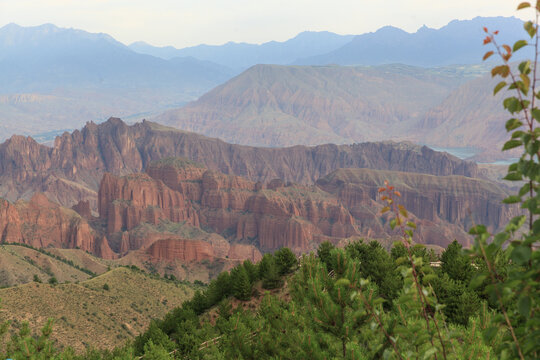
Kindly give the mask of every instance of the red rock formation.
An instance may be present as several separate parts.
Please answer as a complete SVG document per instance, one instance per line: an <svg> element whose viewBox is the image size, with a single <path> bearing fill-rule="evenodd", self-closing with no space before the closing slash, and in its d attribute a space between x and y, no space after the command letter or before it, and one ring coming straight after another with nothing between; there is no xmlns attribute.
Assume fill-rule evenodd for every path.
<svg viewBox="0 0 540 360"><path fill-rule="evenodd" d="M29 202L20 201L14 204L0 198L0 227L1 241L27 244L37 248L55 247L60 248L79 248L104 258L114 258L114 254L108 245L106 240L97 240L93 231L85 220L72 210L61 207L48 199L42 194L35 194Z"/></svg>
<svg viewBox="0 0 540 360"><path fill-rule="evenodd" d="M160 181L156 181L145 174L137 174L119 178L106 173L101 183L98 200L99 213L101 218L107 221L107 232L111 234L119 231L130 230L142 223L158 224L160 220L165 219L175 222L185 221L194 226L200 225L198 215L189 203L182 193L170 189Z"/></svg>
<svg viewBox="0 0 540 360"><path fill-rule="evenodd" d="M81 200L81 201L72 207L72 209L78 213L78 214L87 219L91 219L92 215L90 207L90 204L88 200Z"/></svg>
<svg viewBox="0 0 540 360"><path fill-rule="evenodd" d="M510 206L500 203L506 195L505 190L488 181L457 176L445 176L441 177L419 174L361 169L341 169L319 180L317 184L320 188L338 197L341 203L351 211L361 228L369 228L374 236L386 233L388 229L381 227L377 212L380 205L376 203L378 196L378 189L387 180L400 191L402 196L397 200L402 204L416 217L418 224L417 241L445 246L455 238L465 243L471 239L463 230L470 228L473 223L486 225L492 230L496 230L506 223L510 218L519 214L519 209L515 206Z"/></svg>
<svg viewBox="0 0 540 360"><path fill-rule="evenodd" d="M119 175L141 172L153 161L172 156L187 158L202 164L207 168L224 173L239 175L251 180L266 182L275 178L307 184L339 168L350 167L361 167L427 173L437 175L462 175L474 177L479 174L476 164L462 161L447 154L409 144L383 143L367 143L352 145L323 145L314 147L296 146L288 148L258 148L228 144L219 140L173 129L149 122L142 122L129 127L119 119L112 118L101 124L88 123L83 129L57 137L52 148L39 144L30 138L15 136L0 145L0 195L12 202L35 192L45 192L49 198L65 206L71 206L82 200L89 200L92 209L96 209L98 188L104 173L109 172ZM169 186L175 190L174 184L165 176L159 176ZM148 173L152 175L154 170L149 168Z"/></svg>
<svg viewBox="0 0 540 360"><path fill-rule="evenodd" d="M227 257L232 260L245 260L247 259L254 263L258 262L262 259L262 255L258 249L255 246L247 244L232 244L228 253Z"/></svg>
<svg viewBox="0 0 540 360"><path fill-rule="evenodd" d="M234 239L245 241L258 240L259 247L264 250L273 250L286 246L299 252L314 248L321 236L346 237L357 234L353 218L348 211L333 198L325 198L324 193L313 188L299 186L291 187L279 187L274 190L265 190L257 183L238 177L203 169L198 166L177 160L167 159L148 167L148 174L133 175L122 177L105 174L99 192L100 217L108 222L108 234L133 229L143 223L149 223L155 225L164 220L175 222L183 221L193 226L207 228L219 234L226 233ZM130 240L126 247L124 237L118 251L133 250L144 245ZM234 257L247 250L232 249ZM257 258L256 254L251 251L249 258Z"/></svg>
<svg viewBox="0 0 540 360"><path fill-rule="evenodd" d="M214 260L214 252L211 244L203 241L193 240L189 240L178 238L168 238L166 239L160 239L156 241L147 249L147 253L159 261L164 260L181 260L185 262L208 260Z"/></svg>

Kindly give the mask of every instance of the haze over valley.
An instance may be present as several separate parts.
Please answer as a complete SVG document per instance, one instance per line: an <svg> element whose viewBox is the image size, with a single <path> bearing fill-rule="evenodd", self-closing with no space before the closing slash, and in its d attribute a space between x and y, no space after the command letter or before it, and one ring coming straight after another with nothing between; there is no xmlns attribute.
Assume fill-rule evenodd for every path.
<svg viewBox="0 0 540 360"><path fill-rule="evenodd" d="M40 142L52 141L57 134L83 126L88 121L101 122L112 116L120 117L129 122L139 121L144 118L240 144L263 146L315 145L329 143L345 144L364 141L403 140L445 148L476 148L477 159L484 161L499 160L503 155L493 149L502 145L505 135L496 125L503 112L499 98L491 98L488 65L480 64L481 50L478 45L483 25L500 29L503 40L517 37L523 22L515 18L479 18L453 22L439 29L420 28L416 33L408 33L396 28L384 27L372 33L354 36L322 32L304 32L285 42L268 42L261 45L229 42L223 45L203 45L181 49L153 47L147 44L135 43L127 46L104 34L94 34L79 30L59 28L50 24L25 28L12 23L0 28L0 80L0 139L6 139L13 134L36 135ZM468 102L471 90L482 100L473 112Z"/></svg>

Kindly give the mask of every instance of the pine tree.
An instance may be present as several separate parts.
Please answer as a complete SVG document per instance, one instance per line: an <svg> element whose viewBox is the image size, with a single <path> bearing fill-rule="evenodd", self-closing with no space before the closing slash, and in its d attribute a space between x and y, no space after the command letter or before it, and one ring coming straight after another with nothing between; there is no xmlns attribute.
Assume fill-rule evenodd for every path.
<svg viewBox="0 0 540 360"><path fill-rule="evenodd" d="M315 342L314 347L326 348L330 346L329 353L334 355L341 354L342 358L364 358L360 355L361 349L358 343L354 339L358 340L359 330L370 318L356 295L360 285L361 278L357 261L353 261L343 250L335 249L331 254L336 260L336 273L341 275L334 277L330 276L322 262L312 256L304 258L301 269L296 275L292 291L294 300L301 305L302 309L307 312L306 316L312 321L311 326L314 330ZM329 342L329 337L335 340Z"/></svg>
<svg viewBox="0 0 540 360"><path fill-rule="evenodd" d="M328 271L332 271L331 256L331 252L335 247L333 244L328 241L325 241L320 244L317 251L317 256L320 260L322 263L326 265Z"/></svg>
<svg viewBox="0 0 540 360"><path fill-rule="evenodd" d="M445 273L449 275L453 279L459 281L466 282L470 280L473 274L473 268L471 264L470 258L466 255L462 253L462 245L455 240L454 240L441 255L441 270Z"/></svg>
<svg viewBox="0 0 540 360"><path fill-rule="evenodd" d="M251 283L253 284L259 279L258 274L258 269L257 265L254 264L248 259L243 262L243 266L246 270Z"/></svg>
<svg viewBox="0 0 540 360"><path fill-rule="evenodd" d="M284 247L277 251L274 255L279 269L279 274L284 275L290 273L298 263L297 259L293 252L288 248Z"/></svg>
<svg viewBox="0 0 540 360"><path fill-rule="evenodd" d="M234 295L237 299L245 301L249 300L251 298L252 290L252 285L249 279L248 274L246 270L243 266L239 266L233 274L233 283Z"/></svg>
<svg viewBox="0 0 540 360"><path fill-rule="evenodd" d="M268 289L274 289L280 287L282 282L279 274L279 270L275 259L273 255L269 254L265 254L259 265L259 275L263 282L263 288Z"/></svg>
<svg viewBox="0 0 540 360"><path fill-rule="evenodd" d="M208 308L207 303L207 299L205 295L199 290L197 290L194 295L191 301L190 302L192 307L196 314L201 314Z"/></svg>

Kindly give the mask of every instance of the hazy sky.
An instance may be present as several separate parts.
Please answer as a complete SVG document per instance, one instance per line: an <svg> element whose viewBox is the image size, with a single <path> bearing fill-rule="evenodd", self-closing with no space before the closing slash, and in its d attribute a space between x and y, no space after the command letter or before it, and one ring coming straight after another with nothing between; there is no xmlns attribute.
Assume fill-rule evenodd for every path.
<svg viewBox="0 0 540 360"><path fill-rule="evenodd" d="M0 27L11 22L26 26L50 23L63 27L79 28L91 32L104 32L127 44L140 40L156 45L170 45L182 47L203 43L220 44L230 41L257 43L273 40L283 41L305 30L326 30L342 34L358 34L373 31L385 25L392 25L413 33L423 24L437 29L453 19L470 19L476 16L516 16L515 8L523 0L340 0L327 1L319 0L84 0L0 0Z"/></svg>

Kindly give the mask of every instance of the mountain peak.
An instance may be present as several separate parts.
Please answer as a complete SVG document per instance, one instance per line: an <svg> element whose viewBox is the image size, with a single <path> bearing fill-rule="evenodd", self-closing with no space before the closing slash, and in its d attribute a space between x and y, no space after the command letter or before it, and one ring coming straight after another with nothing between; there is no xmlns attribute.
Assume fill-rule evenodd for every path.
<svg viewBox="0 0 540 360"><path fill-rule="evenodd" d="M385 26L384 26L378 29L375 33L381 34L400 33L408 33L402 29L389 25Z"/></svg>

